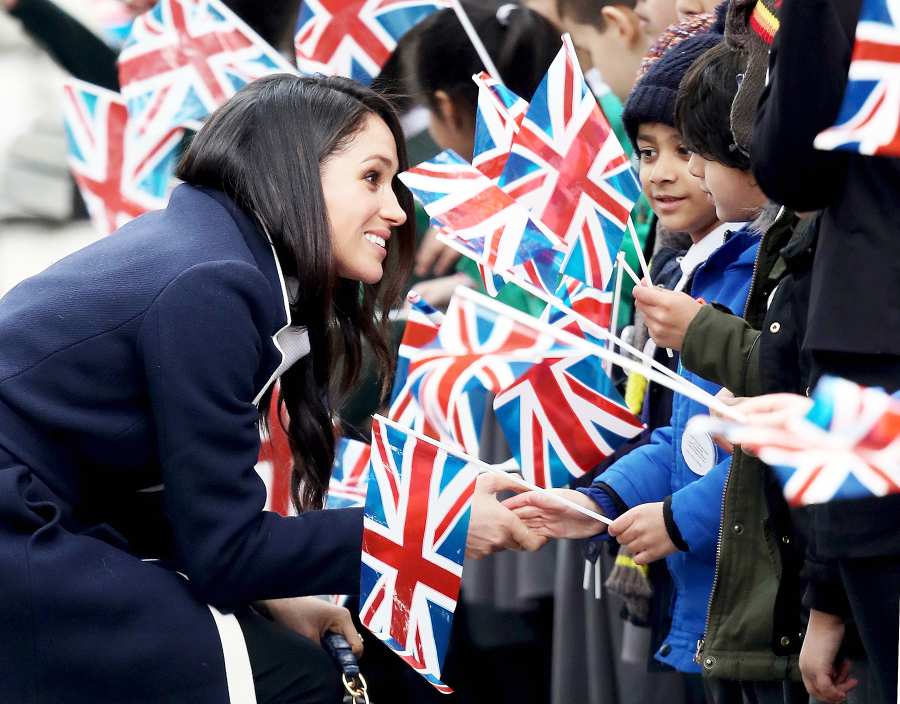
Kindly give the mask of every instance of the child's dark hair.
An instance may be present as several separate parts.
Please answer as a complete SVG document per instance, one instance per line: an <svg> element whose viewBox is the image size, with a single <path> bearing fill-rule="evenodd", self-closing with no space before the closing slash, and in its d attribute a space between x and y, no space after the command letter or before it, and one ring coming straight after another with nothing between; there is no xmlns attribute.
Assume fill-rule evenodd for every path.
<svg viewBox="0 0 900 704"><path fill-rule="evenodd" d="M558 15L565 20L570 20L579 24L592 25L599 30L605 29L605 21L601 11L604 6L615 5L633 9L636 4L636 0L556 0L556 7Z"/></svg>
<svg viewBox="0 0 900 704"><path fill-rule="evenodd" d="M750 159L736 147L730 125L731 108L747 63L747 56L742 52L734 50L722 43L707 51L693 64L680 83L675 106L675 125L681 134L685 146L706 159L734 168L746 171L750 169Z"/></svg>
<svg viewBox="0 0 900 704"><path fill-rule="evenodd" d="M521 6L509 4L496 11L482 6L466 5L465 10L507 87L528 101L561 47L559 31L539 14ZM477 87L471 77L485 69L453 10L445 9L430 16L417 27L412 62L417 90L423 94L423 98L433 107L434 95L439 90L446 92L451 99L470 109L474 116L477 103Z"/></svg>

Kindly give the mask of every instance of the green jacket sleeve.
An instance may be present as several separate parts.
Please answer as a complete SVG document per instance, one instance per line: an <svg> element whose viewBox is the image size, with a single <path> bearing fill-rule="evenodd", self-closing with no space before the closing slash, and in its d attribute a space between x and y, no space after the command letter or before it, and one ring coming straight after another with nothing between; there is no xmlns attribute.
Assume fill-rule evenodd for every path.
<svg viewBox="0 0 900 704"><path fill-rule="evenodd" d="M685 368L715 383L725 387L736 396L758 395L759 391L759 366L758 347L760 331L753 328L742 318L725 312L707 303L700 310L688 327L683 343L681 360Z"/></svg>

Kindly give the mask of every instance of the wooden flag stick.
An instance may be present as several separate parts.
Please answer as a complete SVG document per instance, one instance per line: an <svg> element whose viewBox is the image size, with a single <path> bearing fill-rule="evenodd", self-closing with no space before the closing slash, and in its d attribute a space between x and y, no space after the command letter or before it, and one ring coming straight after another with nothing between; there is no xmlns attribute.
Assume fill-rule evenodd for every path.
<svg viewBox="0 0 900 704"><path fill-rule="evenodd" d="M709 392L681 377L677 377L677 381L648 366L584 339L565 330L554 326L465 287L459 286L453 294L490 310L501 317L510 319L526 327L537 330L554 338L563 344L582 350L587 354L593 354L626 370L636 372L661 385L687 397L702 405L715 410L721 415L740 422L746 422L743 416ZM628 344L616 337L616 343L620 345Z"/></svg>
<svg viewBox="0 0 900 704"><path fill-rule="evenodd" d="M521 486L530 490L538 492L567 507L595 520L610 525L613 521L606 516L581 506L564 498L555 492L539 487L528 482L517 474L509 473L501 468L507 465L492 465L469 455L440 441L435 440L403 426L378 414L373 414L374 419L405 434L410 435L478 468L479 470L505 476Z"/></svg>
<svg viewBox="0 0 900 704"><path fill-rule="evenodd" d="M489 53L481 40L459 0L450 0L450 3L454 10L470 41L488 73L498 82L503 83L502 78L491 58Z"/></svg>

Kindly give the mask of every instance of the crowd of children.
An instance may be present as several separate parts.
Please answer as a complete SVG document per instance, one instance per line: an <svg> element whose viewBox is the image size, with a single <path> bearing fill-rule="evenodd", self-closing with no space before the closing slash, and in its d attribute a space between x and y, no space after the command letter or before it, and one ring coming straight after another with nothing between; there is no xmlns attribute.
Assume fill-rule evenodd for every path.
<svg viewBox="0 0 900 704"><path fill-rule="evenodd" d="M637 323L649 333L646 350L667 364L662 348L680 351L680 375L728 400L777 392L807 393L826 372L896 391L898 384L896 232L886 212L900 172L892 159L819 153L811 147L814 136L834 121L843 91L859 4L819 2L813 10L798 2L694 1L588 2L557 0L552 12L535 3L534 10L570 34L590 66L586 73L603 111L635 159L652 225L641 232L655 286L633 289ZM632 376L628 400L642 412L650 430L596 471L592 485L566 492L570 498L615 519L609 530L635 567L665 558L675 591L663 613L654 657L684 674L688 702L800 702L813 695L823 701L894 701L896 688L899 527L890 497L790 512L774 477L758 459L703 435L685 434L686 421L704 407ZM536 530L555 538L589 538L597 533L596 524L536 494L523 494L507 502ZM430 85L440 58L421 55L417 62L432 113L432 133L441 146L454 146L452 125L471 133L474 98L463 120L445 106L447 93ZM828 40L825 71L810 42ZM509 57L486 30L488 46ZM541 56L539 37L532 34L533 56ZM506 22L526 11L505 9Z"/></svg>

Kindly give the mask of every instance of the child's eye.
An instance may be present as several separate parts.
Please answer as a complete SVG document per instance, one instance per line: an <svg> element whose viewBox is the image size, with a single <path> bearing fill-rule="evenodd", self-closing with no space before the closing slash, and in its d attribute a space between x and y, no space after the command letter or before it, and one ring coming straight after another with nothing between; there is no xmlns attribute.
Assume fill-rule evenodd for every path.
<svg viewBox="0 0 900 704"><path fill-rule="evenodd" d="M656 153L655 149L647 148L640 148L639 151L640 160L643 162L649 162L655 157Z"/></svg>

